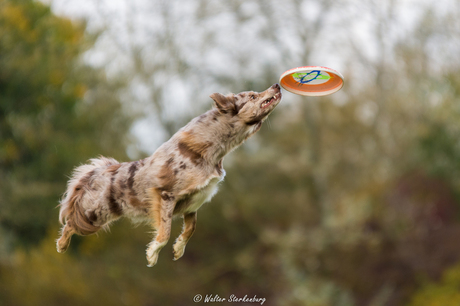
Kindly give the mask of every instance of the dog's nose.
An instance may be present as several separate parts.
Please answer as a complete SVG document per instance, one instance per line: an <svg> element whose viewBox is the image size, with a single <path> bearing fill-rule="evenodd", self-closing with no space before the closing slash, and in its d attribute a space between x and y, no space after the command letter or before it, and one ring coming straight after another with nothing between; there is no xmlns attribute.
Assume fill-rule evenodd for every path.
<svg viewBox="0 0 460 306"><path fill-rule="evenodd" d="M276 83L277 84L272 85L271 88L274 89L280 90L280 85Z"/></svg>

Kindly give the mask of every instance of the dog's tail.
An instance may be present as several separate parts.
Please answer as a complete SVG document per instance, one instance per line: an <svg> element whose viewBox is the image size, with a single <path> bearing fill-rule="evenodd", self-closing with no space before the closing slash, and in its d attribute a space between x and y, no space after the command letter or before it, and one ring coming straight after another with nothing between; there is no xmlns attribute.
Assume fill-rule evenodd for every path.
<svg viewBox="0 0 460 306"><path fill-rule="evenodd" d="M100 229L100 226L94 226L85 213L85 209L81 204L82 196L88 191L89 185L95 175L99 167L109 166L118 163L115 159L102 157L90 160L90 164L81 165L75 169L68 183L67 189L60 203L60 212L59 219L61 224L69 226L76 233L80 235L88 235L94 233Z"/></svg>

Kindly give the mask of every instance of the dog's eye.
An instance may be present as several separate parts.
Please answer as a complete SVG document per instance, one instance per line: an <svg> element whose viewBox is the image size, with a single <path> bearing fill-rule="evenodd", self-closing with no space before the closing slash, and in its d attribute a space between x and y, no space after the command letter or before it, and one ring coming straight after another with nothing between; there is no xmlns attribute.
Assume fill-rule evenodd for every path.
<svg viewBox="0 0 460 306"><path fill-rule="evenodd" d="M254 100L256 99L256 96L255 95L251 95L251 99Z"/></svg>

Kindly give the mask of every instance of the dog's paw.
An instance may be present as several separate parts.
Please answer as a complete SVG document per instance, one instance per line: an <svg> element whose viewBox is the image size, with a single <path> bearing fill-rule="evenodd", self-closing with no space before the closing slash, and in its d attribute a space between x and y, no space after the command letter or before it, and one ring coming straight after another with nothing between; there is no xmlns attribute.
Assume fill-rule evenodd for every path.
<svg viewBox="0 0 460 306"><path fill-rule="evenodd" d="M184 255L185 249L186 244L181 241L179 241L175 243L173 247L173 253L174 257L173 260L175 261L179 259Z"/></svg>
<svg viewBox="0 0 460 306"><path fill-rule="evenodd" d="M149 267L153 267L157 262L159 254L159 253L166 243L167 242L160 243L156 241L153 241L149 246L146 252L148 264L147 266Z"/></svg>
<svg viewBox="0 0 460 306"><path fill-rule="evenodd" d="M157 253L152 254L151 256L147 255L147 259L148 263L147 266L149 267L153 267L157 262L159 253L155 252Z"/></svg>
<svg viewBox="0 0 460 306"><path fill-rule="evenodd" d="M56 245L57 251L58 253L62 253L66 252L67 249L69 245L67 244L65 244L61 242L61 239L59 239L58 241L57 239Z"/></svg>
<svg viewBox="0 0 460 306"><path fill-rule="evenodd" d="M146 254L147 252L146 257L148 262L147 266L149 267L153 267L157 262L159 254L159 252L152 246L148 248Z"/></svg>

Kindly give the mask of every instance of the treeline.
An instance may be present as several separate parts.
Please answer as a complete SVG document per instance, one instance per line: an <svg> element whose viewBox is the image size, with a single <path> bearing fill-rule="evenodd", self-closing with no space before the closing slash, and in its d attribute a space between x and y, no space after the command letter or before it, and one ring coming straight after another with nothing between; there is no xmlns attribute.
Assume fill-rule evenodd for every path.
<svg viewBox="0 0 460 306"><path fill-rule="evenodd" d="M127 147L134 142L130 130L134 119L132 110L122 100L133 87L133 79L151 89L152 108L166 134L172 133L185 119L168 115L167 87L161 88L159 78L188 77L197 92L203 79L225 91L261 90L275 83L280 67L298 64L311 64L315 57L315 41L325 20L304 17L303 11L315 4L323 17L339 12L353 17L352 3L333 4L329 1L281 1L270 1L245 1L258 9L247 15L239 2L216 5L211 1L197 1L193 14L203 25L222 11L233 17L235 33L254 25L254 20L266 25L251 36L263 45L270 41L277 60L258 65L257 75L245 73L252 54L232 50L229 54L242 73L228 77L223 71L211 73L190 58L198 50L179 48L184 29L173 23L168 37L156 36L157 48L171 48L167 66L150 60L138 45L133 47L133 68L117 78L107 76L105 70L88 65L82 58L100 36L87 34L86 25L54 15L46 5L31 0L3 0L0 8L0 305L190 305L195 294L217 294L222 297L247 295L267 298L264 305L459 305L460 246L457 242L460 235L459 206L460 59L452 55L458 48L458 9L438 15L428 8L412 28L393 36L396 3L366 1L361 10L375 13L376 25L372 43L379 48L376 54L368 54L353 41L341 40L351 55L345 69L346 85L339 94L321 98L300 98L288 93L259 133L226 159L227 176L215 198L198 211L198 227L183 258L173 263L171 253L161 253L157 267L147 269L144 251L151 235L149 226L134 227L124 220L114 224L110 233L74 239L67 254L57 254L54 244L59 227L56 207L72 168L99 154L127 160ZM297 14L296 30L292 32L302 52L289 51L282 38L290 23L279 17L293 12ZM199 31L211 33L198 45L225 51L211 29L199 27ZM180 17L172 1L163 3L159 13L169 22ZM180 232L179 222L174 222L172 238Z"/></svg>

